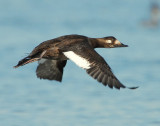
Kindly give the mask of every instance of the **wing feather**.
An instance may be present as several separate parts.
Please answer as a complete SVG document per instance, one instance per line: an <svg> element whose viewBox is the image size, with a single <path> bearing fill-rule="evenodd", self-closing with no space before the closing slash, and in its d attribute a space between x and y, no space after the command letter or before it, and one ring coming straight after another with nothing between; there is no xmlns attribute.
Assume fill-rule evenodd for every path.
<svg viewBox="0 0 160 126"><path fill-rule="evenodd" d="M46 60L42 59L39 61L39 64L37 68L36 73L38 78L43 79L53 80L60 81L61 83L62 79L63 73L63 68L65 67L67 60L62 60L64 61L58 60L54 60L44 59Z"/></svg>
<svg viewBox="0 0 160 126"><path fill-rule="evenodd" d="M67 49L69 50L64 51L64 55L71 60L80 67L81 67L86 70L87 73L92 77L101 83L106 86L107 85L111 88L115 87L115 88L119 89L121 88L125 88L125 86L116 78L111 69L104 59L89 45L85 42L81 45L76 44L75 47L69 48ZM74 46L73 44L72 46Z"/></svg>

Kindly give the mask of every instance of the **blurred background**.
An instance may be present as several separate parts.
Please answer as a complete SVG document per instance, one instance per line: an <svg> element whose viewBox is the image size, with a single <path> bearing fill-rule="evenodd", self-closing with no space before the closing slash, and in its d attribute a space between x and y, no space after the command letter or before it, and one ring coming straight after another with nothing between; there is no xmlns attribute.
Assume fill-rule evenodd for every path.
<svg viewBox="0 0 160 126"><path fill-rule="evenodd" d="M76 126L104 126L108 125L119 126L160 126L160 48L160 13L160 0L93 0L95 1L87 0L37 0L0 0L0 55L1 59L0 68L0 126ZM122 89L122 90L111 89L102 85L87 75L86 72L78 67L70 61L66 64L62 83L54 81L43 80L37 79L35 72L37 63L33 63L17 69L12 69L17 62L31 52L33 48L43 41L68 34L79 34L91 37L97 37L114 36L123 43L129 45L129 48L102 49L96 49L99 54L101 54L113 70L118 79L126 86L140 86L135 90Z"/></svg>

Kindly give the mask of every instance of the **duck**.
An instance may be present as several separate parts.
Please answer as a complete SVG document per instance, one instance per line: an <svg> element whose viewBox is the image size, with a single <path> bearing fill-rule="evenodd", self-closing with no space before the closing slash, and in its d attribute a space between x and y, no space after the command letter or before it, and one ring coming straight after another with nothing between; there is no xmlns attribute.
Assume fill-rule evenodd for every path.
<svg viewBox="0 0 160 126"><path fill-rule="evenodd" d="M113 88L113 87L117 89L124 88L135 89L138 87L127 87L121 83L113 73L110 67L101 55L100 55L93 49L98 48L114 48L123 47L127 47L129 46L122 43L114 37L113 36L109 36L101 38L92 38L85 36L76 34L72 34L70 35L66 35L62 36L49 40L45 41L41 43L33 49L33 51L26 57L19 61L17 65L13 67L16 68L33 62L38 61L38 66L36 70L36 74L38 78L43 79L53 80L61 82L62 80L64 67L66 66L67 60L71 60L72 61L78 66L86 70L87 74L101 83L105 86L108 86L109 88Z"/></svg>

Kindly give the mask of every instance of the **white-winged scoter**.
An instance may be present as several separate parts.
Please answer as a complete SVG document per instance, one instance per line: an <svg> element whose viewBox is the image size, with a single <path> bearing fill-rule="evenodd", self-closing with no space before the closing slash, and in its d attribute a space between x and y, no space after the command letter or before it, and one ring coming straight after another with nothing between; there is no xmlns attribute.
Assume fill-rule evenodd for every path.
<svg viewBox="0 0 160 126"><path fill-rule="evenodd" d="M54 39L48 40L43 42L33 49L33 50L28 56L21 60L20 60L16 66L13 66L16 68L35 61L38 61L39 64L36 71L37 77L41 79L47 79L51 80L62 81L63 71L68 59L72 61L80 67L86 70L87 73L92 77L101 83L105 86L109 85L110 89L114 87L118 89L122 88L126 88L123 84L119 81L113 73L111 69L104 59L93 49L96 48L110 48L123 47L127 47L129 46L123 44L116 39L116 38L112 36L101 38L90 38L85 36L73 34L74 35L67 35L59 37ZM136 87L126 87L132 89L138 88Z"/></svg>

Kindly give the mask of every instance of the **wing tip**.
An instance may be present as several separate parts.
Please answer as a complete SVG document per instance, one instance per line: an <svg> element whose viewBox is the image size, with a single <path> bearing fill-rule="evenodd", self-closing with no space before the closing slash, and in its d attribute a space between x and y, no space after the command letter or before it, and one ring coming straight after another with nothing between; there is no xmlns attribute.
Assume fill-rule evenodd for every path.
<svg viewBox="0 0 160 126"><path fill-rule="evenodd" d="M106 87L107 86L111 89L115 88L115 89L119 90L123 88L125 88L133 90L139 88L139 86L133 87L127 87L122 84L118 86L119 85L111 85L105 84L101 82L99 83L101 83ZM99 82L99 81L98 80L98 82Z"/></svg>
<svg viewBox="0 0 160 126"><path fill-rule="evenodd" d="M136 89L140 87L138 86L136 87L126 87L129 89Z"/></svg>

